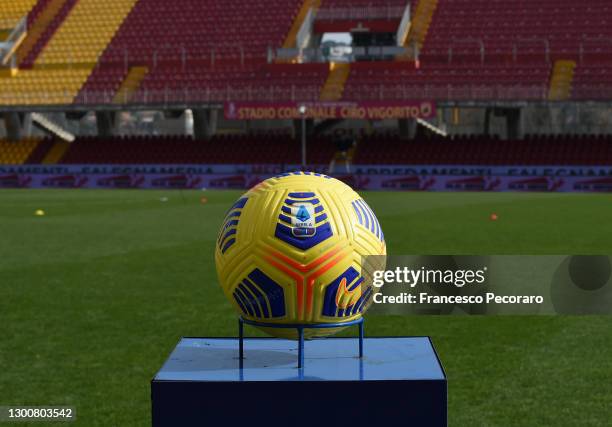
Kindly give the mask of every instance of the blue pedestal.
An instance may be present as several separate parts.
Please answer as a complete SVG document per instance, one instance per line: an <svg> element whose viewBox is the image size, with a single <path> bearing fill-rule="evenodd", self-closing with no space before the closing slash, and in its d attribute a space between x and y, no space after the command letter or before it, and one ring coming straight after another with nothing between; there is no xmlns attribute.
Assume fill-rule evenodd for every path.
<svg viewBox="0 0 612 427"><path fill-rule="evenodd" d="M249 338L244 340L244 368L240 368L237 339L183 338L151 383L153 426L251 425L288 426L305 425L312 427L342 424L353 425L394 425L445 426L447 422L447 385L445 375L429 337L411 338L366 338L364 342L364 356L361 360L354 350L358 345L356 338L334 338L306 341L304 366L300 369L296 368L297 342L284 340Z"/></svg>

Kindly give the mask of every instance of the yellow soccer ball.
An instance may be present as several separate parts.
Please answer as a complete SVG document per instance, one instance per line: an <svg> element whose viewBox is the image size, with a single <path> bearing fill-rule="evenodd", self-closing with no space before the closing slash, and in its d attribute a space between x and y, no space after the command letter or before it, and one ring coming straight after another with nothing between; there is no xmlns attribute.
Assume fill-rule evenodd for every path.
<svg viewBox="0 0 612 427"><path fill-rule="evenodd" d="M264 323L305 325L321 323L344 323L359 319L371 304L374 289L364 277L363 255L386 255L386 246L381 226L374 213L363 199L343 182L320 174L305 172L292 172L270 178L245 193L228 211L223 222L216 245L215 260L219 281L226 296L241 316L245 319ZM295 329L260 328L273 336L293 338L297 335ZM329 336L342 328L329 329L305 329L306 337Z"/></svg>

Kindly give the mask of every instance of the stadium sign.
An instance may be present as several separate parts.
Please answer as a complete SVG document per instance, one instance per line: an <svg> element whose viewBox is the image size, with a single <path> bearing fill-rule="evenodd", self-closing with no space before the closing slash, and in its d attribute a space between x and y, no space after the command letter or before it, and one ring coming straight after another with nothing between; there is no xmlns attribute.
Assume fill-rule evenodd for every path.
<svg viewBox="0 0 612 427"><path fill-rule="evenodd" d="M0 165L0 174L53 175L73 174L94 175L108 174L113 175L135 174L140 175L175 175L179 174L194 175L222 175L245 174L269 176L300 169L300 165L260 164L176 164L106 165L102 164L42 165ZM602 166L515 166L450 165L361 165L354 165L353 174L360 176L497 176L520 177L575 177L608 178L612 177L612 167ZM309 170L313 172L328 173L329 164L309 165Z"/></svg>
<svg viewBox="0 0 612 427"><path fill-rule="evenodd" d="M436 107L434 101L409 101L387 102L367 101L365 102L310 102L300 103L296 102L276 103L244 102L226 102L224 108L225 118L229 120L292 120L304 118L313 119L364 119L375 120L398 119L426 119L436 116ZM305 109L303 115L300 111L303 106Z"/></svg>
<svg viewBox="0 0 612 427"><path fill-rule="evenodd" d="M544 177L518 178L503 176L492 177L484 176L474 176L461 178L454 176L430 176L416 175L392 177L378 175L372 176L348 175L335 176L357 190L416 191L435 191L458 192L464 191L511 192L612 192L612 178L589 179L573 177L562 178ZM110 175L82 175L78 174L52 175L37 175L12 174L8 175L0 175L0 188L113 188L126 189L130 188L151 189L234 189L239 190L248 189L271 176L265 175L238 174L234 175L223 174L219 175L156 174L146 175L132 174Z"/></svg>
<svg viewBox="0 0 612 427"><path fill-rule="evenodd" d="M612 192L612 177L556 176L533 176L473 175L466 176L446 175L371 175L345 174L334 176L357 190L416 191L435 191L458 192L464 191L511 192ZM36 174L22 172L0 173L0 188L115 188L124 189L133 188L148 189L248 189L275 174L238 173L230 174L169 173L169 171L160 173L81 173L77 171L49 172ZM308 223L306 218L301 223ZM296 212L296 218L301 214Z"/></svg>

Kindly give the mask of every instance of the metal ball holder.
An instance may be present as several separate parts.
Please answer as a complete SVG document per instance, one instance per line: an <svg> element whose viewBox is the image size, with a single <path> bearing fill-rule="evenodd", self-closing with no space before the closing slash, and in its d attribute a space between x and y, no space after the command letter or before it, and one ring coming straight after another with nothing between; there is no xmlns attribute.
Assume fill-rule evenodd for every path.
<svg viewBox="0 0 612 427"><path fill-rule="evenodd" d="M325 323L303 324L282 324L261 322L245 319L239 316L239 368L243 369L244 353L244 324L257 327L287 329L296 329L298 334L298 369L304 368L304 329L328 329L358 325L359 331L359 359L363 358L364 326L364 317L347 322Z"/></svg>

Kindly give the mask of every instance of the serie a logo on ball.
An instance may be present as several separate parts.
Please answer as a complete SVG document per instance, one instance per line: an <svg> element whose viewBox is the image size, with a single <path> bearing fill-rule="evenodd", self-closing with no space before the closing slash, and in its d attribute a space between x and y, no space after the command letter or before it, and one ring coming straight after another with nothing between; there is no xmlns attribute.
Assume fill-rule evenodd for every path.
<svg viewBox="0 0 612 427"><path fill-rule="evenodd" d="M280 175L262 182L243 195L227 212L217 239L215 259L219 281L225 294L239 313L246 319L267 323L290 324L343 323L360 318L371 304L374 290L365 277L363 257L369 255L386 255L385 239L379 222L367 203L346 184L324 175L306 172L294 172ZM261 328L272 335L292 338L296 331L289 329ZM307 336L327 336L343 328L307 330Z"/></svg>

